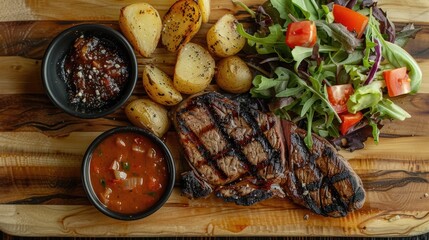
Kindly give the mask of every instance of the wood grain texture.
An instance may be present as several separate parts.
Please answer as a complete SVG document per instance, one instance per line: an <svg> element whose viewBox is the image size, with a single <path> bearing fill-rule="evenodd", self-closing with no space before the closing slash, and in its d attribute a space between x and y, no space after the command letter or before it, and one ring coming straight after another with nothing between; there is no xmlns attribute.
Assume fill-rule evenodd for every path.
<svg viewBox="0 0 429 240"><path fill-rule="evenodd" d="M9 234L25 236L68 236L72 237L95 236L283 236L362 236L368 237L417 235L429 232L429 166L429 107L429 81L424 79L420 92L416 95L398 98L394 100L414 117L403 122L385 122L379 145L369 139L364 150L352 152L341 151L362 179L367 192L367 200L363 208L343 218L335 219L318 216L286 200L271 199L249 207L243 207L224 202L212 196L206 199L190 200L180 195L180 180L176 179L176 188L165 206L147 219L130 222L117 221L104 216L91 206L84 193L80 177L81 159L89 143L102 132L117 126L129 125L122 108L104 118L83 120L67 115L52 104L44 93L40 72L41 61L46 48L55 36L64 29L83 23L101 23L118 30L117 20L120 8L135 1L95 0L51 1L3 0L0 4L0 85L0 230ZM406 49L417 59L425 76L429 76L429 1L380 0L379 4L400 27L409 22L415 22L422 30ZM209 23L204 25L193 41L205 45L205 34L211 25L224 13L234 13L241 19L246 15L229 0L212 1L212 13ZM140 75L143 64L152 63L172 75L177 55L168 52L159 46L151 58L138 57ZM176 133L171 130L164 139L173 152L177 170L177 177L188 168L182 156ZM174 0L149 0L163 15ZM144 95L143 87L138 83L132 99ZM245 0L246 4L253 6L261 2L260 0Z"/></svg>
<svg viewBox="0 0 429 240"><path fill-rule="evenodd" d="M110 20L117 20L120 8L128 4L136 2L132 0L116 1L79 0L71 1L42 1L20 0L4 0L0 2L0 6L2 13L0 17L0 21L58 20L66 20L70 21L83 20L101 21ZM400 22L427 22L427 13L426 9L429 8L429 3L424 0L411 1L407 0L380 0L378 5L389 12L389 16L393 21ZM210 22L215 21L222 15L228 12L236 12L239 8L233 5L231 1L227 0L217 0L212 2L212 9L214 10L210 17ZM175 0L164 0L162 1L148 1L163 15ZM249 6L254 6L262 2L259 0L242 0ZM408 7L406 11L402 10L404 6Z"/></svg>

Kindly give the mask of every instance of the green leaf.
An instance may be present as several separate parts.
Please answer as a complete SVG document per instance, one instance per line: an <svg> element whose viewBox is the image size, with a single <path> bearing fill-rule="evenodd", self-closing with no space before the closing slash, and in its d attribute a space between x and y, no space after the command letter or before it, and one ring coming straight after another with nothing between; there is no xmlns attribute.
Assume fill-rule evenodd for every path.
<svg viewBox="0 0 429 240"><path fill-rule="evenodd" d="M313 48L312 48L297 46L292 50L292 54L294 61L296 61L295 67L295 71L298 71L298 68L302 61L307 58L311 56L313 51ZM330 46L325 46L325 45L319 47L319 52L323 53L327 52L331 52L338 51L338 48Z"/></svg>
<svg viewBox="0 0 429 240"><path fill-rule="evenodd" d="M347 103L348 111L355 114L359 111L364 109L373 107L377 105L383 98L382 90L381 90L384 86L384 82L380 81L373 81L372 83L362 87L356 89L353 95L351 95Z"/></svg>
<svg viewBox="0 0 429 240"><path fill-rule="evenodd" d="M305 145L306 143L307 148L311 150L313 146L312 129L312 124L314 115L314 111L311 107L310 110L308 114L307 115L307 133L305 138L304 139Z"/></svg>
<svg viewBox="0 0 429 240"><path fill-rule="evenodd" d="M301 86L300 86L293 88L289 88L282 91L276 94L276 97L289 97L298 95L301 91L302 92L305 88Z"/></svg>
<svg viewBox="0 0 429 240"><path fill-rule="evenodd" d="M318 100L319 100L319 97L317 95L313 95L311 98L306 101L301 110L300 116L302 117L306 115L309 110L312 109L313 104ZM314 111L313 112L314 114Z"/></svg>
<svg viewBox="0 0 429 240"><path fill-rule="evenodd" d="M363 54L361 51L355 51L348 55L345 51L344 53L346 53L346 58L341 59L337 59L339 53L344 52L340 50L341 51L335 52L334 51L335 55L329 57L331 63L327 64L326 63L323 67L324 71L337 72L339 66L356 65L360 64L362 62Z"/></svg>
<svg viewBox="0 0 429 240"><path fill-rule="evenodd" d="M247 5L240 1L236 0L232 0L233 3L239 5L241 7L250 14L252 18L256 18L256 14L255 11L251 10Z"/></svg>
<svg viewBox="0 0 429 240"><path fill-rule="evenodd" d="M346 51L350 53L352 52L361 45L361 40L357 39L355 35L349 31L347 29L344 25L336 23L327 23L323 21L317 21L316 24L318 31L319 32L323 31L324 32L330 37L334 39L341 44L341 45Z"/></svg>
<svg viewBox="0 0 429 240"><path fill-rule="evenodd" d="M370 119L369 122L369 124L372 128L372 132L373 138L375 143L378 143L379 141L380 129L378 128L378 124L374 121Z"/></svg>
<svg viewBox="0 0 429 240"><path fill-rule="evenodd" d="M261 75L257 75L253 80L253 87L250 92L253 97L266 98L272 97L272 92L270 89L274 87L279 83L270 78L267 78Z"/></svg>
<svg viewBox="0 0 429 240"><path fill-rule="evenodd" d="M296 75L291 71L285 68L279 67L274 70L276 77L274 78L268 78L264 76L260 75L255 76L252 83L254 87L249 91L253 97L260 97L265 98L274 97L276 93L283 91L286 87L291 77L296 77Z"/></svg>
<svg viewBox="0 0 429 240"><path fill-rule="evenodd" d="M301 11L304 15L306 19L311 20L319 20L319 16L318 11L319 7L317 3L313 0L292 0L293 4L301 10Z"/></svg>
<svg viewBox="0 0 429 240"><path fill-rule="evenodd" d="M327 95L322 95L324 94L315 90L311 87L307 85L307 84L304 80L300 79L298 79L298 84L299 84L306 87L306 88L319 97L319 99L327 105L330 110L335 116L338 120L340 123L341 121L341 120L339 116L333 108L331 104L330 104L328 99L325 96Z"/></svg>
<svg viewBox="0 0 429 240"><path fill-rule="evenodd" d="M377 109L378 107L378 112L381 113L381 116L387 116L393 119L397 119L402 121L406 119L406 118L410 118L412 116L410 114L400 107L392 102L392 101L388 99L384 99L378 104Z"/></svg>
<svg viewBox="0 0 429 240"><path fill-rule="evenodd" d="M423 29L419 28L415 28L414 25L415 24L407 24L401 31L396 34L395 43L397 45L403 47L406 45L411 38L415 38L416 34Z"/></svg>
<svg viewBox="0 0 429 240"><path fill-rule="evenodd" d="M326 16L326 22L329 23L333 23L334 21L334 17L332 12L327 5L322 5L322 9Z"/></svg>
<svg viewBox="0 0 429 240"><path fill-rule="evenodd" d="M321 82L323 79L321 79L319 80L314 77L309 76L311 77L309 79L311 83L314 90L318 92L321 92L322 85Z"/></svg>
<svg viewBox="0 0 429 240"><path fill-rule="evenodd" d="M283 0L271 0L270 2L279 13L281 18L286 20L290 18L289 17L288 14L292 14L293 16L297 16L297 13L293 4L292 1L288 0L287 1Z"/></svg>
<svg viewBox="0 0 429 240"><path fill-rule="evenodd" d="M252 35L248 34L245 30L243 24L239 23L238 25L237 23L237 30L240 35L249 40L255 43L266 44L270 45L279 43L283 43L281 40L283 36L282 28L279 24L275 24L269 27L270 33L268 36L264 37L259 37ZM255 44L251 44L252 47Z"/></svg>

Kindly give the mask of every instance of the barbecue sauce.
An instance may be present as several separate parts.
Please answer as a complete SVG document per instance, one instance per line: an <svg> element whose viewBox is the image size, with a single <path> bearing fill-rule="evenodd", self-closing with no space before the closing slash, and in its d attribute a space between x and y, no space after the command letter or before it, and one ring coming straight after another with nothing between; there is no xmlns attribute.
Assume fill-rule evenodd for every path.
<svg viewBox="0 0 429 240"><path fill-rule="evenodd" d="M93 36L89 37L83 35L76 39L69 54L65 57L64 64L64 74L67 87L68 96L70 103L74 104L83 109L93 110L104 107L116 99L121 93L127 81L129 74L126 61L120 55L117 49L98 38Z"/></svg>

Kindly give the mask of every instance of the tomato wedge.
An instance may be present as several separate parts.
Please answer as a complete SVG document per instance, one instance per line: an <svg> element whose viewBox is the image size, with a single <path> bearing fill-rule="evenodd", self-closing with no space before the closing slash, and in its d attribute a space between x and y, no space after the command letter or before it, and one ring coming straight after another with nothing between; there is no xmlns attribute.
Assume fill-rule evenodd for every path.
<svg viewBox="0 0 429 240"><path fill-rule="evenodd" d="M348 8L337 4L334 4L333 9L334 20L336 23L340 23L345 26L348 30L353 32L353 31L357 33L357 37L360 38L363 34L368 23L368 17L363 15Z"/></svg>
<svg viewBox="0 0 429 240"><path fill-rule="evenodd" d="M357 114L348 113L348 112L340 115L342 122L340 125L340 131L342 135L346 135L350 128L354 126L358 123L363 119L363 114L360 112L355 113Z"/></svg>
<svg viewBox="0 0 429 240"><path fill-rule="evenodd" d="M296 46L307 47L313 47L315 44L317 40L317 31L315 23L312 21L301 21L299 22L293 22L288 25L286 33L286 37L285 41L287 45L291 48L295 48Z"/></svg>
<svg viewBox="0 0 429 240"><path fill-rule="evenodd" d="M385 80L387 86L388 92L389 97L393 97L409 93L411 92L411 85L410 83L411 81L407 73L407 68L405 67L401 67L403 68L392 69L394 70L388 70L383 72L383 76Z"/></svg>
<svg viewBox="0 0 429 240"><path fill-rule="evenodd" d="M338 85L328 86L327 89L328 97L329 101L336 112L340 114L341 113L347 112L347 102L349 98L354 92L353 86L350 84L340 84L342 85Z"/></svg>

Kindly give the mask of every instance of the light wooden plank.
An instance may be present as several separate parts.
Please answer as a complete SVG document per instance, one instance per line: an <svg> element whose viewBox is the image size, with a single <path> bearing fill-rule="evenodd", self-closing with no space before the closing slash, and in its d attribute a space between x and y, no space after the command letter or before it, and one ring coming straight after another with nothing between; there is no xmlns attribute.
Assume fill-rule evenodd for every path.
<svg viewBox="0 0 429 240"><path fill-rule="evenodd" d="M0 205L0 223L4 232L22 236L72 236L76 237L89 236L119 236L123 237L144 236L152 236L156 237L181 235L190 236L247 236L252 237L256 235L273 236L301 236L303 232L308 236L364 236L368 237L375 236L410 236L425 233L429 227L429 212L425 211L421 212L407 211L402 212L373 210L364 214L357 213L341 219L328 219L310 214L308 221L302 217L309 213L304 210L278 208L277 210L266 208L253 209L247 208L191 208L184 206L178 209L173 201L168 201L166 205L157 212L145 219L131 222L123 222L106 217L90 206L64 206L60 205L46 206L41 206L36 209L30 205Z"/></svg>
<svg viewBox="0 0 429 240"><path fill-rule="evenodd" d="M418 0L414 1L410 0L378 0L378 6L387 12L388 17L393 21L398 22L403 22L407 23L411 22L416 23L423 23L428 21L429 17L429 1L423 0Z"/></svg>
<svg viewBox="0 0 429 240"><path fill-rule="evenodd" d="M81 0L71 2L66 0L54 1L45 1L15 0L4 0L0 2L0 21L17 21L40 20L69 20L73 21L78 20L117 20L119 15L120 8L127 5L136 2L132 0L116 1L103 1L91 0L87 1ZM408 0L380 0L378 5L388 12L389 17L394 21L399 22L426 22L429 17L429 13L427 10L429 7L429 2L425 0L412 1ZM217 0L212 3L213 12L209 20L212 22L219 18L219 15L239 9L232 4L230 0ZM151 3L163 16L174 0L168 0L158 1L152 0L147 2ZM256 6L264 1L259 0L243 0L243 2L250 6Z"/></svg>
<svg viewBox="0 0 429 240"><path fill-rule="evenodd" d="M32 166L60 166L64 164L69 164L68 161L78 156L83 156L88 146L102 132L74 132L67 136L61 137L51 137L42 133L34 132L0 132L0 167L13 166L25 166L30 164ZM359 150L352 152L341 150L341 154L352 162L363 161L354 167L368 170L382 170L395 169L395 161L400 162L399 169L411 171L417 171L412 166L416 163L425 163L425 165L420 166L418 170L429 172L429 148L426 147L429 140L429 136L417 136L413 137L387 138L381 138L377 145L371 138L366 142L366 146L364 150ZM166 142L177 161L180 161L179 151L180 145L174 132L169 132L166 136ZM379 160L392 161L392 165L383 165L385 162L380 162L380 165L373 165ZM410 164L410 168L404 169L402 163ZM51 154L51 156L40 157L44 154ZM365 161L372 164L370 166L366 165ZM65 159L59 162L54 159ZM63 156L70 156L68 158Z"/></svg>

